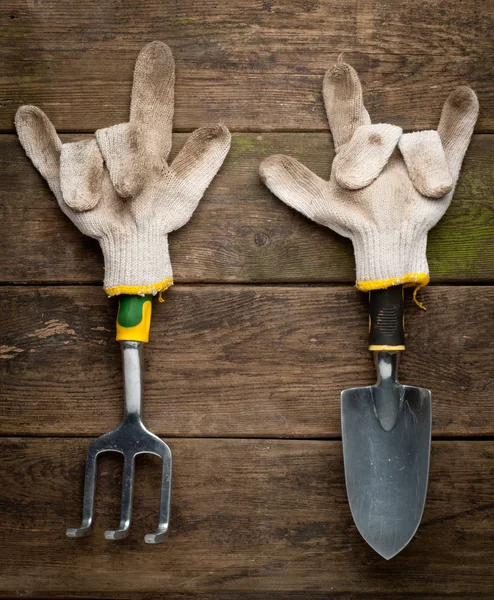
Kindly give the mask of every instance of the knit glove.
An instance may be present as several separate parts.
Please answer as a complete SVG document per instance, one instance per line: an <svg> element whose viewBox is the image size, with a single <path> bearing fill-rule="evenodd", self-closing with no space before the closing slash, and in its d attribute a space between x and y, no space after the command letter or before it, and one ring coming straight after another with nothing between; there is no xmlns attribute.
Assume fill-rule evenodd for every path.
<svg viewBox="0 0 494 600"><path fill-rule="evenodd" d="M221 124L203 127L193 133L170 166L166 160L171 148L174 101L174 62L170 49L163 43L155 41L145 46L139 55L135 65L129 122L98 130L94 138L72 143L62 144L52 124L41 110L33 106L23 106L17 111L15 122L20 141L30 159L48 183L62 210L83 233L98 240L103 251L105 267L104 288L108 295L127 294L155 294L168 288L173 282L167 235L187 223L228 152L231 138L229 131Z"/></svg>
<svg viewBox="0 0 494 600"><path fill-rule="evenodd" d="M403 134L401 128L387 124L372 124L363 103L361 86L355 69L340 61L324 76L323 95L336 152L329 182L323 180L293 158L280 155L268 157L260 164L260 176L269 189L283 201L309 218L352 240L355 252L357 276L356 286L363 291L381 289L400 284L416 284L417 288L430 282L426 253L427 233L441 218L449 206L465 152L468 146L478 114L478 103L474 92L469 87L461 87L452 92L444 105L438 130Z"/></svg>

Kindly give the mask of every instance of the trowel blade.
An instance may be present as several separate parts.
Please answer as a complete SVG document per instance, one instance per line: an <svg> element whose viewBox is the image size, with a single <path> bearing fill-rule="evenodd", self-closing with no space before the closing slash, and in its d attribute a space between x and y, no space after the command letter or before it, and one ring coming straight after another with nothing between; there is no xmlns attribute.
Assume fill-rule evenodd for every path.
<svg viewBox="0 0 494 600"><path fill-rule="evenodd" d="M391 430L385 432L378 418L375 399L380 394L376 393L377 385L344 390L341 395L342 434L345 476L348 499L354 521L360 533L371 547L386 559L390 559L403 549L413 537L420 523L426 498L430 457L432 415L431 394L427 389L403 385L396 386L396 392L399 396L399 406L397 418Z"/></svg>

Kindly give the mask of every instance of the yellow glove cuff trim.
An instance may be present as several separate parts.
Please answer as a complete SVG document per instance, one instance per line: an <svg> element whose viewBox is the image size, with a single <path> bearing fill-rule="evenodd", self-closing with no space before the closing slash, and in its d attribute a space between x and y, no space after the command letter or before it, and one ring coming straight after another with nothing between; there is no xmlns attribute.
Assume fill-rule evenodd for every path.
<svg viewBox="0 0 494 600"><path fill-rule="evenodd" d="M131 295L137 295L142 296L150 294L155 295L166 290L173 285L173 278L165 279L157 283L143 286L134 286L122 285L104 289L108 296L113 296L122 294Z"/></svg>
<svg viewBox="0 0 494 600"><path fill-rule="evenodd" d="M416 297L420 288L425 286L429 283L430 279L429 275L425 273L415 272L410 272L401 277L391 278L379 280L369 280L360 282L356 281L356 286L360 291L369 292L373 290L384 289L398 285L404 285L405 287L416 286L413 295L413 299L420 309L426 310L426 308Z"/></svg>
<svg viewBox="0 0 494 600"><path fill-rule="evenodd" d="M356 281L356 287L361 291L366 292L374 290L383 289L398 285L404 285L408 286L417 284L417 287L421 287L425 286L429 283L430 279L429 275L425 273L415 272L410 272L403 276L399 277L378 280Z"/></svg>

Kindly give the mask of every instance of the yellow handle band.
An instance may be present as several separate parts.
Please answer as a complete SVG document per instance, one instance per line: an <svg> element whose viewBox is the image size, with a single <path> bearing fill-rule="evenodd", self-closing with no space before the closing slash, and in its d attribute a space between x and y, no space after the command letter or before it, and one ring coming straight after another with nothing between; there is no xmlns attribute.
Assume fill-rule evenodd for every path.
<svg viewBox="0 0 494 600"><path fill-rule="evenodd" d="M151 321L152 305L152 296L121 295L119 298L119 307L116 325L116 341L128 341L149 342L149 333Z"/></svg>

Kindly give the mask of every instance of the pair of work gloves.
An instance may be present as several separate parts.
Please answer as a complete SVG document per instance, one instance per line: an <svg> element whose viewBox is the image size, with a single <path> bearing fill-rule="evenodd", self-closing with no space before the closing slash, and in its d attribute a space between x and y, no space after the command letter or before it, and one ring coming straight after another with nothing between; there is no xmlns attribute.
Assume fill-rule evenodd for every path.
<svg viewBox="0 0 494 600"><path fill-rule="evenodd" d="M62 210L84 234L98 239L104 255L105 269L104 288L108 295L129 294L156 294L168 288L173 282L167 236L189 220L203 194L222 164L229 150L231 139L229 131L221 124L200 128L192 134L171 165L166 162L171 146L174 99L174 61L170 50L164 43L152 42L141 51L135 66L129 122L98 130L94 138L62 145L52 124L42 111L30 105L18 109L15 122L20 141L29 157L52 189ZM363 103L360 81L353 68L341 60L325 74L323 95L336 152L329 181L324 181L293 158L277 155L264 160L260 167L260 175L267 187L283 201L309 218L352 240L356 261L358 290L366 291L404 284L419 287L428 284L429 273L426 255L427 233L447 211L478 114L478 101L471 88L461 87L452 92L444 105L438 129L404 134L401 128L388 124L372 124Z"/></svg>

